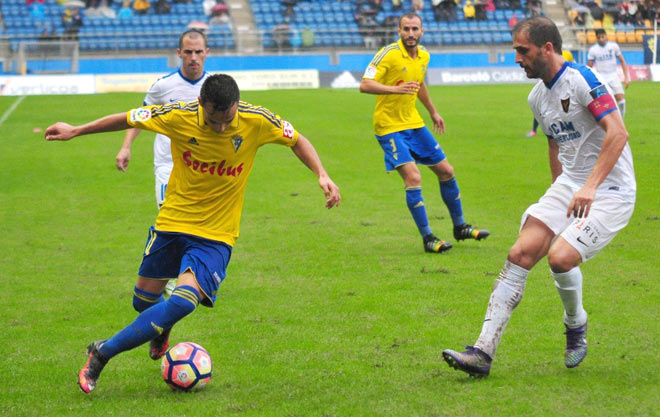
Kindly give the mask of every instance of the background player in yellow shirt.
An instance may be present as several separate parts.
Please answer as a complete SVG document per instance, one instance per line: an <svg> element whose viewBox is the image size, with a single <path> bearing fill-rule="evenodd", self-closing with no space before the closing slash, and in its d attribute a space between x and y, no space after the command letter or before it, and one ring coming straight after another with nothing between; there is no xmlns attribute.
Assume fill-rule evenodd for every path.
<svg viewBox="0 0 660 417"><path fill-rule="evenodd" d="M441 195L449 210L454 227L455 240L474 239L479 240L488 237L489 231L473 228L464 221L459 191L453 168L447 160L440 146L426 127L416 108L417 97L429 112L436 132L442 134L445 128L444 121L435 109L424 81L431 55L419 43L423 33L421 16L410 12L400 18L398 32L401 40L384 47L376 54L365 71L360 87L360 92L378 95L373 118L376 137L385 154L386 171L397 170L404 181L407 205L423 239L425 252L439 253L451 249L452 245L436 237L430 228L421 190L421 174L416 164L427 165L439 179Z"/></svg>
<svg viewBox="0 0 660 417"><path fill-rule="evenodd" d="M217 73L207 78L202 87L198 101L141 107L137 109L104 117L80 126L57 122L45 131L46 140L67 140L85 134L120 130L136 127L167 135L171 140L174 165L166 192L165 201L149 234L133 298L133 305L140 314L133 322L109 339L92 342L88 347L88 359L78 376L78 384L85 394L92 391L103 368L108 360L120 353L151 341L150 356L154 360L163 356L167 350L170 330L174 324L193 311L199 303L212 307L216 299L218 288L223 279L238 233L246 183L252 168L257 149L264 144L277 143L291 147L296 156L316 175L326 198L326 208L332 208L340 203L339 189L327 174L312 144L288 122L264 108L241 102L239 89L232 77ZM178 276L176 287L167 301L162 296L167 280Z"/></svg>

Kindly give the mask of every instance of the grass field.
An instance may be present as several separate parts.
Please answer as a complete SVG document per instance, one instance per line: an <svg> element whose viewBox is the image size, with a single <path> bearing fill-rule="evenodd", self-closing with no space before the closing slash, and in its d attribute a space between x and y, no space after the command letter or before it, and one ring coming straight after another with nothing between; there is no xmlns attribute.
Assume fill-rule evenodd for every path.
<svg viewBox="0 0 660 417"><path fill-rule="evenodd" d="M489 240L456 244L451 252L437 256L425 254L406 206L400 178L384 173L381 151L372 136L371 115L375 97L342 90L244 92L243 99L279 112L314 143L343 197L342 207L328 211L313 177L284 146L262 147L248 186L240 237L215 309L201 308L174 327L172 342L191 340L204 346L214 359L214 376L208 388L196 394L173 394L160 378L159 365L148 358L146 345L112 359L91 395L80 393L75 376L85 360L85 347L92 340L110 336L136 317L130 299L147 232L156 215L152 169L152 134L144 131L135 144L128 173L117 172L113 163L124 134L119 132L79 138L69 143L46 143L34 129L62 120L76 124L133 107L143 99L141 94L25 98L0 126L0 344L3 353L1 363L0 415L7 416L633 416L660 416L660 192L660 117L658 103L660 84L634 83L627 92L628 126L638 182L637 208L629 225L600 255L583 266L585 307L590 315L589 356L578 369L564 368L562 308L544 259L530 274L525 295L508 326L489 379L474 381L446 366L440 351L473 343L478 335L492 285L517 234L521 212L543 194L550 180L545 139L524 137L532 122L526 99L530 85L504 86L433 87L430 92L447 125L447 133L438 139L456 170L468 221L491 230ZM424 193L433 231L448 240L452 224L430 172L424 172ZM16 97L0 97L0 115L16 102Z"/></svg>

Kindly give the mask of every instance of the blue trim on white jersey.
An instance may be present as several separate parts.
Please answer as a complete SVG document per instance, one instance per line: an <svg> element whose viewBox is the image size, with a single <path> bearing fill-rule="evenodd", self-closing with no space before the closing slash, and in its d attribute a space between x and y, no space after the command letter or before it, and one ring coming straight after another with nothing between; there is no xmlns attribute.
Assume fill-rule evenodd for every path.
<svg viewBox="0 0 660 417"><path fill-rule="evenodd" d="M590 89L592 89L603 84L595 75L590 67L581 64L573 63L567 63L570 67L577 70L583 77L588 84Z"/></svg>
<svg viewBox="0 0 660 417"><path fill-rule="evenodd" d="M193 85L197 83L205 77L207 73L204 71L201 76L197 79L195 80L191 80L186 78L181 71L180 67L177 72L178 72L181 78L187 82Z"/></svg>
<svg viewBox="0 0 660 417"><path fill-rule="evenodd" d="M546 87L550 90L553 86L561 76L567 67L568 66L568 62L565 62L561 68L549 83L545 83Z"/></svg>

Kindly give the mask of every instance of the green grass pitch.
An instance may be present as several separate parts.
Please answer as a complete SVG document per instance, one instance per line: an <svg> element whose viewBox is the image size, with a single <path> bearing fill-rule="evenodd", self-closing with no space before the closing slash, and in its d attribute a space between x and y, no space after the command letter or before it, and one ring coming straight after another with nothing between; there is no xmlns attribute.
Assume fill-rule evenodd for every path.
<svg viewBox="0 0 660 417"><path fill-rule="evenodd" d="M174 327L172 342L195 341L207 349L214 360L214 375L209 386L196 394L173 394L161 380L158 362L150 361L146 345L112 359L91 395L80 393L75 376L85 360L85 346L92 340L111 336L136 317L130 300L148 229L156 215L152 168L153 133L143 132L135 143L128 173L121 173L113 166L124 132L82 137L67 143L48 143L34 130L61 120L76 124L133 107L142 102L143 94L27 97L9 114L16 97L0 97L0 113L9 112L0 129L0 414L4 416L574 416L660 416L660 290L660 117L658 103L660 84L636 82L627 90L627 121L638 183L637 207L629 226L596 258L584 265L584 304L590 316L589 355L580 367L570 370L563 367L562 307L544 259L529 276L526 293L506 330L489 378L477 382L447 367L440 351L473 343L479 333L491 287L517 234L521 212L542 195L550 181L545 138L525 138L533 119L525 101L531 85L432 87L430 93L448 128L439 140L457 174L467 220L492 232L487 241L458 243L448 254L426 255L406 207L402 183L397 175L384 173L381 150L373 138L371 120L375 97L349 90L316 90L245 92L242 99L278 112L314 143L330 175L342 189L342 207L328 211L313 175L283 146L262 147L248 185L240 237L215 309L201 308ZM423 192L435 234L451 240L451 222L429 170L423 172Z"/></svg>

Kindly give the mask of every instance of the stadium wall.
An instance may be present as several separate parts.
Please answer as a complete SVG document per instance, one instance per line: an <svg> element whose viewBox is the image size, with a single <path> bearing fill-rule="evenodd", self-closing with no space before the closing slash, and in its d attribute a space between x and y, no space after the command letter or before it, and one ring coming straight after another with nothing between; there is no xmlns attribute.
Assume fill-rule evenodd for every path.
<svg viewBox="0 0 660 417"><path fill-rule="evenodd" d="M206 61L206 67L211 71L271 70L292 69L314 69L320 71L363 71L373 57L373 53L340 53L335 56L327 54L262 55L254 56L209 56ZM79 74L145 73L160 72L170 67L168 57L138 58L112 58L80 58L79 63ZM513 52L491 54L487 52L475 52L471 53L458 52L454 53L432 53L429 68L460 68L494 66L515 66ZM67 62L57 61L42 61L34 60L27 63L28 73L38 73L48 71L55 71L69 66ZM639 65L644 64L644 51L624 51L624 56L628 64Z"/></svg>
<svg viewBox="0 0 660 417"><path fill-rule="evenodd" d="M328 54L302 55L253 56L247 57L221 56L208 58L206 67L209 72L226 72L233 76L242 90L261 90L328 87L337 88L357 88L363 72L373 54L346 54L334 56ZM0 95L92 94L115 92L145 92L157 78L176 69L166 57L158 58L133 58L87 59L81 60L79 74L63 75L42 75L30 74L22 76L0 76ZM525 77L524 73L513 61L514 53L448 53L433 55L429 67L427 81L429 85L519 83L533 82ZM660 81L660 66L655 67L636 64L641 58L628 51L626 55L632 80L651 80Z"/></svg>

